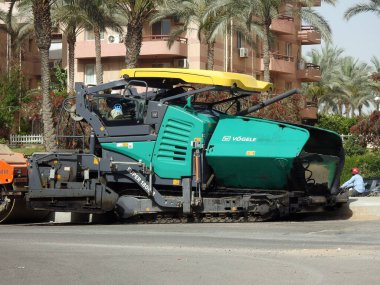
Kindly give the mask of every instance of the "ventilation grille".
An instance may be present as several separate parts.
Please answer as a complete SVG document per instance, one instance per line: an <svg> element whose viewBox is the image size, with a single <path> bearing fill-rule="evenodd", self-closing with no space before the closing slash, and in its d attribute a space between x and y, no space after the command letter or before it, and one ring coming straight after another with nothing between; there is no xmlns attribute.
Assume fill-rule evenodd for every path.
<svg viewBox="0 0 380 285"><path fill-rule="evenodd" d="M161 160L182 161L186 161L186 156L190 142L190 133L192 128L192 124L171 119L169 119L165 127L160 146L158 152L157 158Z"/></svg>

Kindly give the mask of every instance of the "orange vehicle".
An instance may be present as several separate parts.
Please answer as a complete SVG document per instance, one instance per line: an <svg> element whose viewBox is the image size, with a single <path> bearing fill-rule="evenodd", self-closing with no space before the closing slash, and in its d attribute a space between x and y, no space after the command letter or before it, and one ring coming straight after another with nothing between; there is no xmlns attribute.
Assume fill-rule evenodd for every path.
<svg viewBox="0 0 380 285"><path fill-rule="evenodd" d="M0 145L0 219L0 223L13 222L19 222L42 221L50 213L46 211L34 211L26 208L25 198L25 194L27 191L28 179L27 164L27 160L23 154L13 152L5 145Z"/></svg>

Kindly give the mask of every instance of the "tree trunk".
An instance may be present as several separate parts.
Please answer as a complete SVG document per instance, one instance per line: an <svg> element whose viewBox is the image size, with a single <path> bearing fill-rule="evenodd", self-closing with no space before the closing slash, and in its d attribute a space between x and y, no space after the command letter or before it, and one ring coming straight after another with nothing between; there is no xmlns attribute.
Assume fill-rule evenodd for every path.
<svg viewBox="0 0 380 285"><path fill-rule="evenodd" d="M95 44L96 58L96 63L95 67L96 71L96 80L97 84L99 84L103 83L103 70L101 60L101 44L100 31L99 27L95 26L94 29Z"/></svg>
<svg viewBox="0 0 380 285"><path fill-rule="evenodd" d="M52 151L56 150L56 141L55 130L52 115L52 108L49 93L50 81L49 58L49 51L51 43L51 28L52 28L50 12L50 6L51 2L48 0L33 0L32 5L34 20L34 25L37 45L39 49L41 58L41 80L42 106L42 115L44 127L44 142L47 150Z"/></svg>
<svg viewBox="0 0 380 285"><path fill-rule="evenodd" d="M270 32L269 27L271 26L267 25L264 25L263 45L263 55L264 75L264 81L269 82L270 82L270 55L269 38L269 34Z"/></svg>
<svg viewBox="0 0 380 285"><path fill-rule="evenodd" d="M12 56L13 44L14 38L13 40L14 30L12 26L12 19L13 9L15 5L16 1L14 0L13 1L9 1L11 2L9 7L6 19L7 33L7 65L6 69L8 74L10 73L12 63Z"/></svg>
<svg viewBox="0 0 380 285"><path fill-rule="evenodd" d="M75 46L76 40L75 29L69 31L67 36L68 50L68 76L69 74L68 83L68 93L69 93L71 97L74 93L74 84L75 64Z"/></svg>
<svg viewBox="0 0 380 285"><path fill-rule="evenodd" d="M11 44L12 38L10 34L7 34L7 51L6 66L6 70L8 74L10 74L11 64L12 53Z"/></svg>
<svg viewBox="0 0 380 285"><path fill-rule="evenodd" d="M215 42L211 42L213 43L208 43L208 48L207 65L207 70L214 70L214 62L215 46Z"/></svg>
<svg viewBox="0 0 380 285"><path fill-rule="evenodd" d="M40 48L41 62L41 81L42 103L42 114L44 135L44 139L46 150L51 151L56 150L56 139L54 123L52 117L52 108L49 91L50 81L49 58L49 50L43 49L42 51Z"/></svg>
<svg viewBox="0 0 380 285"><path fill-rule="evenodd" d="M125 60L126 64L126 68L134 68L137 66L138 58L139 55L141 50L142 42L142 31L143 27L142 23L132 21L128 23L126 37L125 35L124 43L126 47L126 55Z"/></svg>
<svg viewBox="0 0 380 285"><path fill-rule="evenodd" d="M349 103L346 102L344 103L345 107L345 114L348 119L350 115L350 107Z"/></svg>

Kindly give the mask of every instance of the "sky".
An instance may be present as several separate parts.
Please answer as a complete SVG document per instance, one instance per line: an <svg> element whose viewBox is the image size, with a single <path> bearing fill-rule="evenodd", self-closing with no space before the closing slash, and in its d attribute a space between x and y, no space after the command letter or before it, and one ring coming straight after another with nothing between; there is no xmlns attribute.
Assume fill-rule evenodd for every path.
<svg viewBox="0 0 380 285"><path fill-rule="evenodd" d="M356 58L363 62L370 64L370 58L374 55L380 58L380 39L379 35L380 23L380 17L370 13L359 14L353 17L347 22L343 17L344 13L348 8L360 3L369 3L369 0L339 0L335 7L322 2L321 7L314 7L328 22L332 30L333 45L344 49L344 55ZM307 55L307 52L314 48L320 49L320 45L314 45L306 46L302 46L303 56Z"/></svg>

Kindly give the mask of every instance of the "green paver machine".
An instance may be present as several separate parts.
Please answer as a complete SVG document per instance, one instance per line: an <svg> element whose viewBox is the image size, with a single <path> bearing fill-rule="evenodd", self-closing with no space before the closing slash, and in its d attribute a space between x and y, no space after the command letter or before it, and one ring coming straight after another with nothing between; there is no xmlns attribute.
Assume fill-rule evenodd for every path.
<svg viewBox="0 0 380 285"><path fill-rule="evenodd" d="M270 83L258 81L249 75L204 70L144 68L123 70L119 80L92 87L88 87L81 83L76 84L76 110L75 119L84 121L90 125L92 130L88 148L74 151L63 150L51 153L35 153L29 160L29 190L27 196L28 206L34 209L77 212L98 214L114 212L122 219L133 219L173 221L255 221L315 208L338 205L346 202L348 198L339 194L339 179L344 160L344 152L340 136L332 132L312 127L250 117L245 115L299 92L293 90L231 115L219 111L213 108L219 104L232 105L239 100L270 89ZM197 98L200 94L204 97L211 96L220 100L200 102ZM218 97L220 93L228 96Z"/></svg>

